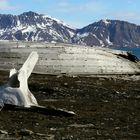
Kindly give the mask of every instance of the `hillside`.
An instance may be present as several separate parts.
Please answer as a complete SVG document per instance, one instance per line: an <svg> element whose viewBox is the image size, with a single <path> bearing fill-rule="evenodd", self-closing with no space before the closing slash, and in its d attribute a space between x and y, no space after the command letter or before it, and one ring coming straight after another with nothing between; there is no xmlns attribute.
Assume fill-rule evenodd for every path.
<svg viewBox="0 0 140 140"><path fill-rule="evenodd" d="M39 41L54 42L69 43L86 45L91 46L117 47L140 47L140 26L125 21L113 20L101 20L97 22L95 22L80 29L74 29L70 27L70 26L59 20L53 18L47 15L43 15L30 11L19 15L10 15L0 14L0 40L12 40L19 41L17 40L32 41Z"/></svg>

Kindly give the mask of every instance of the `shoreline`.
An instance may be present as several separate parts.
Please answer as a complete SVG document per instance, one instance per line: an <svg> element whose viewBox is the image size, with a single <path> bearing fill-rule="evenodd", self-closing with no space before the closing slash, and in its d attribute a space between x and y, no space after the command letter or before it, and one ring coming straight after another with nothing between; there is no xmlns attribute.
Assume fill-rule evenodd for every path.
<svg viewBox="0 0 140 140"><path fill-rule="evenodd" d="M72 47L69 46L65 47L64 46L58 47L54 46L56 47L38 48L16 48L4 49L0 49L0 67L3 69L8 70L6 69L16 68L16 69L20 68L30 53L30 52L34 51L38 52L39 56L39 59L36 66L35 65L34 73L58 75L92 75L131 75L135 75L140 74L140 63L134 56L127 52L103 48Z"/></svg>
<svg viewBox="0 0 140 140"><path fill-rule="evenodd" d="M137 74L116 74L116 75L114 74L110 75L112 74L104 75L87 75L81 74L83 75L77 75L63 74L49 74L36 72L32 72L31 76L35 75L42 76L47 76L52 77L50 76L55 77L65 77L70 78L68 77L73 78L77 77L82 78L101 78L119 80L124 80L128 81L130 80L135 81L139 81L140 79L140 74L135 75ZM6 69L8 70L1 69L0 67L0 76L1 74L2 73L7 74L8 77L10 70Z"/></svg>

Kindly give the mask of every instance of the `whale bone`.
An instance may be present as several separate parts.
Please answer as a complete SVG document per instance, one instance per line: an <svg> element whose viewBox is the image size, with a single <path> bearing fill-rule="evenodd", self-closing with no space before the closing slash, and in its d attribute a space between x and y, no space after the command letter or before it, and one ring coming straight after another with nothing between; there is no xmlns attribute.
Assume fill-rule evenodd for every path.
<svg viewBox="0 0 140 140"><path fill-rule="evenodd" d="M16 68L10 70L9 77L9 81L4 85L0 87L0 106L3 107L3 104L11 104L17 106L29 107L33 105L38 105L37 101L33 94L30 91L28 87L28 79L32 72L38 60L38 56L37 52L31 52L29 56L25 62L19 70L14 69ZM16 86L19 82L19 87L16 87Z"/></svg>
<svg viewBox="0 0 140 140"><path fill-rule="evenodd" d="M31 92L28 87L28 79L32 72L38 60L38 56L37 52L31 52L31 53L23 65L19 70L17 70L14 68L10 70L9 76L9 80L6 85L0 86L0 110L1 112L2 108L13 110L33 111L49 115L65 116L70 117L70 116L74 116L76 114L72 111L69 111L62 109L51 107L46 107L38 105L37 101L33 94ZM18 88L17 86L18 84Z"/></svg>

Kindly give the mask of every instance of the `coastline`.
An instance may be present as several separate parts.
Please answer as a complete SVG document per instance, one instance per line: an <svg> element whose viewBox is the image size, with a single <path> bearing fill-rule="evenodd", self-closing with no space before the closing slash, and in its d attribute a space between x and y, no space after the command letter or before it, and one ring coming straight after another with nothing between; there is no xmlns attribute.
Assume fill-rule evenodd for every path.
<svg viewBox="0 0 140 140"><path fill-rule="evenodd" d="M28 56L32 51L34 51L38 52L39 56L39 60L33 72L35 73L57 75L89 75L136 75L140 73L140 64L138 59L133 55L125 51L113 50L114 49L105 48L91 47L75 46L69 45L67 46L58 44L54 46L49 46L49 43L48 46L44 47L31 47L25 48L27 47L11 48L1 48L0 51L0 68L5 70L9 69L14 68L18 69L24 62Z"/></svg>

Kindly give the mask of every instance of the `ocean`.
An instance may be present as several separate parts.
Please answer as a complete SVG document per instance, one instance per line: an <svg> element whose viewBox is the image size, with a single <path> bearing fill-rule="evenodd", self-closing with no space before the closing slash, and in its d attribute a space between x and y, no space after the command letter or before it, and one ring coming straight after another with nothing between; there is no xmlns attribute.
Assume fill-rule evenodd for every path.
<svg viewBox="0 0 140 140"><path fill-rule="evenodd" d="M116 48L114 49L121 50L122 50L130 52L135 55L139 60L140 58L140 48Z"/></svg>

